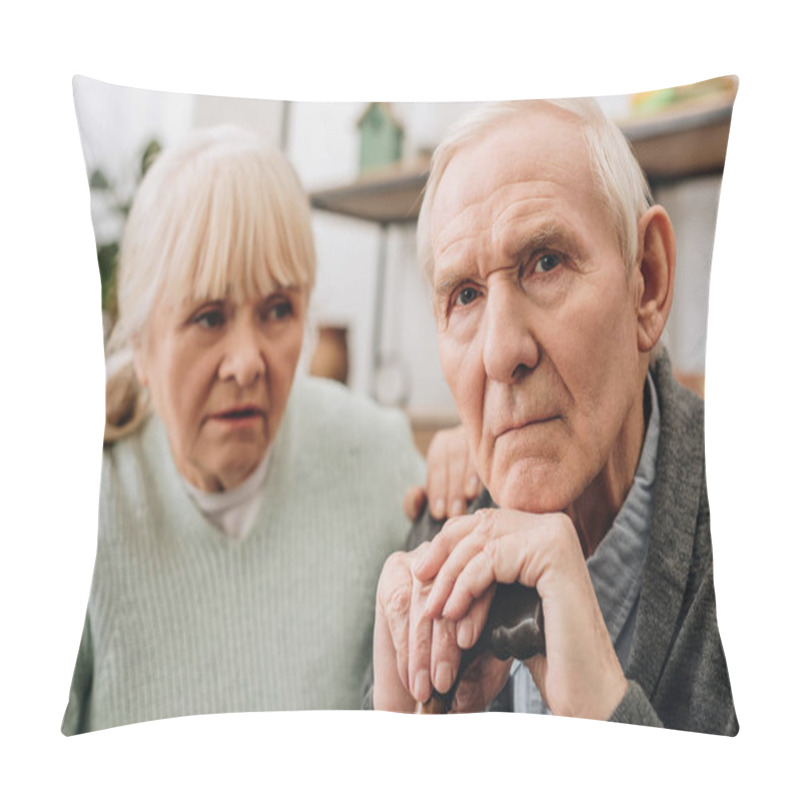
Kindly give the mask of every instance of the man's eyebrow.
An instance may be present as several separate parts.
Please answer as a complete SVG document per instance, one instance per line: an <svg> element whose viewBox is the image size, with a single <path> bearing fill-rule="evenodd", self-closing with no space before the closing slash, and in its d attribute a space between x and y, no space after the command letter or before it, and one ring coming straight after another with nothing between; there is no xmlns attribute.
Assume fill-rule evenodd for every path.
<svg viewBox="0 0 800 800"><path fill-rule="evenodd" d="M576 236L559 225L553 224L548 224L540 227L535 232L516 231L511 234L505 244L504 251L518 259L547 249L563 250L576 257L580 257L582 251Z"/></svg>
<svg viewBox="0 0 800 800"><path fill-rule="evenodd" d="M465 280L465 276L455 268L445 269L444 275L441 278L434 281L434 299L436 303L440 302L449 296L456 287Z"/></svg>

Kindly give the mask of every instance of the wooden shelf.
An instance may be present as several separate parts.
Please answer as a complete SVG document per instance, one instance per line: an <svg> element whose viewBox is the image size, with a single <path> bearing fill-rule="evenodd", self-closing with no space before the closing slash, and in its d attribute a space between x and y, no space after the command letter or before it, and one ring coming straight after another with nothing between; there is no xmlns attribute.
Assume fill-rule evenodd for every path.
<svg viewBox="0 0 800 800"><path fill-rule="evenodd" d="M732 99L689 104L675 109L624 120L618 122L651 183L660 183L721 172L725 161L732 109ZM428 159L419 158L412 162L406 162L361 176L352 183L312 192L310 196L313 208L384 225L414 224L418 215L429 167Z"/></svg>
<svg viewBox="0 0 800 800"><path fill-rule="evenodd" d="M692 104L656 114L620 121L620 127L628 139L639 162L651 183L679 180L696 176L722 172L725 161L732 111L732 99L722 101Z"/></svg>
<svg viewBox="0 0 800 800"><path fill-rule="evenodd" d="M311 204L313 208L385 225L403 224L414 224L417 218L428 173L428 159L418 159L411 163L404 163L365 174L352 183L311 193Z"/></svg>

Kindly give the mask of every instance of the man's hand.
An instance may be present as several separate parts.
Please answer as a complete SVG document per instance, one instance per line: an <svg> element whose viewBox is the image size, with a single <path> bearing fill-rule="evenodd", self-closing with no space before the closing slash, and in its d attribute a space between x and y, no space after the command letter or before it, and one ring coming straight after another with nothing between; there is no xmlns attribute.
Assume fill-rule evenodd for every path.
<svg viewBox="0 0 800 800"><path fill-rule="evenodd" d="M565 514L537 515L514 511L484 509L472 515L451 520L414 561L413 580L425 587L426 607L422 616L415 612L417 619L436 619L440 625L453 624L458 645L463 649L473 646L486 620L485 596L494 583L519 583L536 588L542 600L547 655L536 655L526 663L547 705L554 714L607 720L622 698L628 686L603 619L574 526ZM440 663L432 656L430 669L437 670Z"/></svg>
<svg viewBox="0 0 800 800"><path fill-rule="evenodd" d="M414 576L413 567L416 560L423 556L430 543L426 542L410 553L395 553L387 559L380 577L377 592L373 653L374 680L373 703L375 709L413 712L418 702L423 702L429 698L434 684L442 691L447 691L452 685L460 658L460 652L455 640L455 623L448 620L434 620L424 614L431 582L424 583ZM431 671L434 659L436 664L435 671Z"/></svg>
<svg viewBox="0 0 800 800"><path fill-rule="evenodd" d="M437 520L464 514L469 503L479 494L481 486L480 480L472 463L463 427L459 427L438 431L430 443L427 456L428 475L425 487L412 487L407 491L404 501L404 510L410 520L416 519L424 501L428 497L431 514Z"/></svg>
<svg viewBox="0 0 800 800"><path fill-rule="evenodd" d="M373 643L373 671L374 675L373 706L376 710L413 711L414 701L411 695L412 680L409 679L408 656L409 615L413 585L411 569L411 555L398 552L391 555L384 564L378 583Z"/></svg>
<svg viewBox="0 0 800 800"><path fill-rule="evenodd" d="M418 704L428 700L434 687L443 694L452 688L460 662L461 650L456 639L457 624L452 619L433 619L427 610L432 581L420 581L415 574L415 565L424 559L432 543L426 542L410 553L395 552L385 563L378 583L373 652L374 681L373 704L374 709L413 712ZM457 713L484 710L502 688L508 677L511 661L499 661L487 653L476 659L462 676L451 709ZM469 620L479 634L485 623L495 589L493 584L471 606Z"/></svg>

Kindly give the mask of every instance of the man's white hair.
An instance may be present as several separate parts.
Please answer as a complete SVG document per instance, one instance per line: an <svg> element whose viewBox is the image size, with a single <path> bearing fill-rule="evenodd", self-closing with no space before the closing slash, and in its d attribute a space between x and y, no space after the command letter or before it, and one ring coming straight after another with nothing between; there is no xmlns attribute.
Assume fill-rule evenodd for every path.
<svg viewBox="0 0 800 800"><path fill-rule="evenodd" d="M653 202L649 186L640 166L620 129L605 116L596 101L590 98L508 101L485 104L452 126L434 152L417 226L417 250L420 267L432 283L434 268L431 235L431 211L437 190L448 165L458 151L511 121L530 116L531 124L535 124L534 113L555 109L567 112L581 128L585 140L598 198L606 207L617 233L621 255L629 272L633 269L638 257L638 220Z"/></svg>

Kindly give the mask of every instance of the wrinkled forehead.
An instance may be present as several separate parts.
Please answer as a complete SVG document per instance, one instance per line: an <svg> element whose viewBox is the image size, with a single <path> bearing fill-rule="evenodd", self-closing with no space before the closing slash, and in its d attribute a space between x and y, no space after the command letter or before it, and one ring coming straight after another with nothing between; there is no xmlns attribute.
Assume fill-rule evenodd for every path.
<svg viewBox="0 0 800 800"><path fill-rule="evenodd" d="M525 199L528 193L544 202L550 197L581 206L596 203L595 183L585 140L579 124L565 112L555 109L528 113L523 116L502 123L457 150L444 170L431 207L431 233L435 259L437 248L444 240L457 239L478 224L486 225L493 221L486 215L499 216L513 203Z"/></svg>

